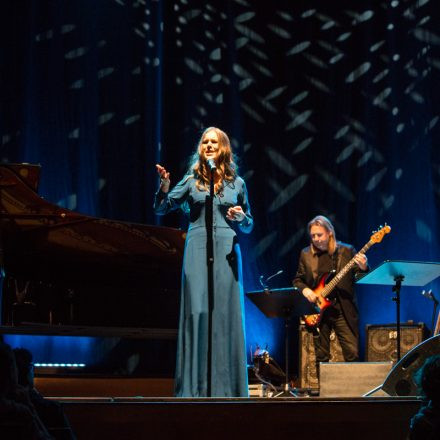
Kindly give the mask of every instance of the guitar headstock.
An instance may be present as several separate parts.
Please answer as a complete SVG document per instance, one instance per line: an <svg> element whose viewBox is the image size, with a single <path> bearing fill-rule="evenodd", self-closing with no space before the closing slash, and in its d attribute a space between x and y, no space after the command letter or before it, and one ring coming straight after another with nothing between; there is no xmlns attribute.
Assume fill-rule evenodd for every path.
<svg viewBox="0 0 440 440"><path fill-rule="evenodd" d="M373 233L370 239L371 242L376 243L380 243L385 235L391 232L391 228L389 225L385 224L385 226L380 226L380 227L377 231L373 231Z"/></svg>

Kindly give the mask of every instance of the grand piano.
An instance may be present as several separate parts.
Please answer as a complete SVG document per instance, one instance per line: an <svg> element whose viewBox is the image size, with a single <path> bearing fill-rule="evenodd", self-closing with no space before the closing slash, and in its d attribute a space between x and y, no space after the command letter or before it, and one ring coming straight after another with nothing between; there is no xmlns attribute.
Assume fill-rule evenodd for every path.
<svg viewBox="0 0 440 440"><path fill-rule="evenodd" d="M177 329L180 277L184 245L184 232L172 228L131 223L83 215L47 202L37 194L40 166L25 164L0 164L0 266L3 271L1 305L1 322L3 326L38 324L53 326L91 326L157 328Z"/></svg>

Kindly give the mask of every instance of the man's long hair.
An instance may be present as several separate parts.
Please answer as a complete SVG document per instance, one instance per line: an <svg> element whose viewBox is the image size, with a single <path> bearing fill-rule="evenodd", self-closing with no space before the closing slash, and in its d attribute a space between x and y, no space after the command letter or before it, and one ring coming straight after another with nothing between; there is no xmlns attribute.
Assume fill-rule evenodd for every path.
<svg viewBox="0 0 440 440"><path fill-rule="evenodd" d="M218 154L216 161L217 172L220 177L220 181L216 186L215 190L218 191L222 185L222 182L233 182L237 174L237 167L234 161L234 157L229 138L225 132L216 127L209 127L204 130L199 140L196 152L194 154L191 159L191 164L187 173L196 179L196 185L199 190L208 190L210 182L210 170L207 162L204 158L202 153L203 144L203 140L206 134L210 131L215 131L218 137Z"/></svg>
<svg viewBox="0 0 440 440"><path fill-rule="evenodd" d="M307 227L310 235L311 226L320 226L326 229L329 234L330 234L328 246L328 254L333 255L337 248L337 244L334 227L331 222L326 216L318 215L309 222ZM314 253L317 251L312 242L311 247Z"/></svg>

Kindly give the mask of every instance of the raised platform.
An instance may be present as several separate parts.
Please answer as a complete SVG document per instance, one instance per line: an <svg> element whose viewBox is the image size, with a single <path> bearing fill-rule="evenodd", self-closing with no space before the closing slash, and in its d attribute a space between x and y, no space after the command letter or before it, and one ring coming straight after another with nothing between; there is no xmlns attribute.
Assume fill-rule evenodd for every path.
<svg viewBox="0 0 440 440"><path fill-rule="evenodd" d="M415 398L391 397L318 397L202 399L173 399L173 367L175 348L175 331L163 329L111 329L79 327L50 328L37 326L30 328L0 328L0 333L14 345L35 348L40 344L41 359L64 361L72 353L86 354L91 363L81 374L64 374L63 370L51 374L42 374L36 369L36 386L44 396L61 401L78 439L181 439L187 437L193 439L262 439L295 438L332 440L351 439L406 439L410 419L420 408L420 401Z"/></svg>
<svg viewBox="0 0 440 440"><path fill-rule="evenodd" d="M383 439L404 440L407 436L410 418L417 412L420 404L416 399L393 398L326 399L318 398L224 399L178 399L108 398L72 399L61 399L70 421L79 439L180 439L184 438L199 439L269 439L298 438L334 440L351 439Z"/></svg>
<svg viewBox="0 0 440 440"><path fill-rule="evenodd" d="M73 428L79 439L94 439L98 438L115 439L181 439L187 437L194 439L235 439L248 438L267 439L300 436L309 439L385 439L406 440L410 418L419 410L420 402L417 398L389 397L328 398L318 397L279 398L183 399L173 398L173 378L36 377L36 386L44 395L62 402Z"/></svg>
<svg viewBox="0 0 440 440"><path fill-rule="evenodd" d="M155 378L105 377L89 377L85 378L77 377L35 377L35 386L43 395L57 398L67 396L74 398L101 398L108 399L141 396L144 398L169 398L173 396L173 378Z"/></svg>

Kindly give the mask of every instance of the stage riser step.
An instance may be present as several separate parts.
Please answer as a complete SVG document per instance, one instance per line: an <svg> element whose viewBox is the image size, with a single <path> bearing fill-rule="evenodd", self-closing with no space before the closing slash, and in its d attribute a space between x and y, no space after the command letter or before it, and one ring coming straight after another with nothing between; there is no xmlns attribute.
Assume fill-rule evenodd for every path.
<svg viewBox="0 0 440 440"><path fill-rule="evenodd" d="M320 388L319 393L320 397L359 397L384 383L386 377L393 366L393 362L337 362L335 363L320 363ZM378 390L374 396L388 396L385 392Z"/></svg>
<svg viewBox="0 0 440 440"><path fill-rule="evenodd" d="M411 401L388 400L382 401L366 398L331 401L317 401L313 398L299 400L294 398L289 400L265 399L254 401L247 399L243 401L211 399L207 401L186 399L175 399L171 401L149 402L79 403L65 403L64 408L79 439L83 440L103 438L107 440L118 439L176 439L189 438L193 440L234 439L253 438L257 439L286 438L300 438L333 440L350 439L354 437L358 440L406 439L410 419L418 410L420 403L415 400Z"/></svg>
<svg viewBox="0 0 440 440"><path fill-rule="evenodd" d="M51 397L132 397L136 396L149 397L173 397L174 382L173 378L111 378L105 377L95 378L37 377L35 380L35 386L44 396Z"/></svg>

